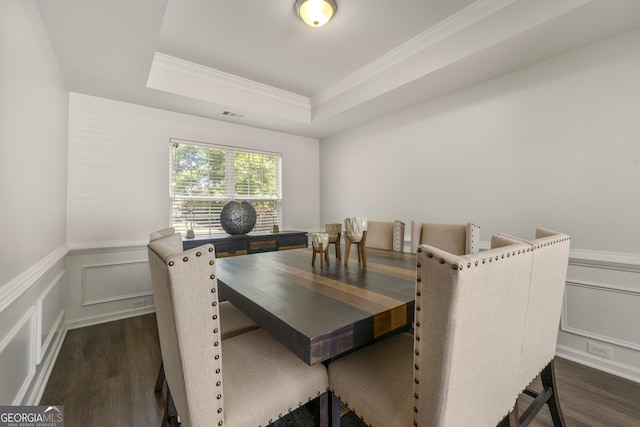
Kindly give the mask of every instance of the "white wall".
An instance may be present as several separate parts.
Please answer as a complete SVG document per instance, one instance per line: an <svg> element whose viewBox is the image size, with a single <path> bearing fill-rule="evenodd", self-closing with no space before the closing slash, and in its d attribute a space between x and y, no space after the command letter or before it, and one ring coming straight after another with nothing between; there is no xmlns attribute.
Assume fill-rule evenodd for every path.
<svg viewBox="0 0 640 427"><path fill-rule="evenodd" d="M169 138L176 138L278 152L283 154L283 229L303 229L316 228L319 221L319 165L317 140L135 105L74 93L70 93L69 179L68 193L69 203L69 224L67 241L72 248L111 246L126 243L148 241L149 232L169 225Z"/></svg>
<svg viewBox="0 0 640 427"><path fill-rule="evenodd" d="M67 241L72 250L67 260L69 283L66 296L69 328L152 311L151 283L148 274L146 246L150 232L168 226L170 221L169 198L169 138L175 138L279 152L283 155L283 229L316 230L319 223L319 149L317 140L104 99L75 93L70 93L68 212Z"/></svg>
<svg viewBox="0 0 640 427"><path fill-rule="evenodd" d="M640 380L640 338L635 331L640 323L640 131L640 29L459 91L321 141L321 222L341 221L345 216L365 215L372 219L451 223L475 222L481 226L481 240L488 241L496 231L531 237L537 225L559 230L572 235L572 257L588 261L588 278L571 278L579 272L573 266L568 280L594 286L568 289L566 315L572 326L563 330L559 342L572 357ZM586 337L595 337L614 348L612 361L586 354ZM634 278L620 277L620 265Z"/></svg>
<svg viewBox="0 0 640 427"><path fill-rule="evenodd" d="M36 6L32 1L4 0L0 3L0 142L2 149L0 156L0 232L2 239L0 246L0 379L0 404L37 404L65 333L62 294L64 282L64 258L68 249L65 245L68 97L63 79Z"/></svg>

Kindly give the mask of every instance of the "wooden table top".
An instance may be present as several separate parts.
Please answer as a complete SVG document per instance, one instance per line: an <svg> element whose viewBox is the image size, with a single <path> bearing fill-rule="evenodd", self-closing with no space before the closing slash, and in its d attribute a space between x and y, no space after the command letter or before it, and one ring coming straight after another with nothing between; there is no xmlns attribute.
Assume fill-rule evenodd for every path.
<svg viewBox="0 0 640 427"><path fill-rule="evenodd" d="M316 259L315 267L311 265L312 252L309 248L217 259L217 274L221 297L227 299L244 312L254 321L310 365L329 360L349 351L370 343L389 334L408 329L413 321L415 282L415 255L367 248L367 268L361 268L357 261L357 255L351 254L348 266L336 261L335 256L330 256L330 263L320 267L320 260Z"/></svg>

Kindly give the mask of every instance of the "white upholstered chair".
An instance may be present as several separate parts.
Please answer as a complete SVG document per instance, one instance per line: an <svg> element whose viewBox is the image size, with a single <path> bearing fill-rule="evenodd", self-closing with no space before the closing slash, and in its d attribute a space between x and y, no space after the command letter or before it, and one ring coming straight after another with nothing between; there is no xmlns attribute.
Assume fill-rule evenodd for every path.
<svg viewBox="0 0 640 427"><path fill-rule="evenodd" d="M558 397L555 376L554 361L567 273L570 247L570 237L565 234L542 228L537 228L534 239L530 240L504 235L531 245L533 252L533 264L524 331L520 375L520 384L527 385L540 374L543 388L539 393L528 387L524 392L535 399L529 406L530 410L523 412L520 422L526 425L546 403L549 408L553 422L556 427L565 425Z"/></svg>
<svg viewBox="0 0 640 427"><path fill-rule="evenodd" d="M220 301L219 306L221 327L220 327L222 340L228 338L250 331L259 327L256 324L228 301ZM174 227L170 227L150 233L150 242L159 241L167 245L177 252L181 252L183 247L182 244L182 237L180 233L176 233ZM163 386L165 377L163 364L161 363L155 385L155 391L160 392Z"/></svg>
<svg viewBox="0 0 640 427"><path fill-rule="evenodd" d="M332 362L329 366L329 386L337 396L372 426L461 426L528 425L545 403L549 406L555 427L565 426L557 396L553 365L560 312L568 262L569 236L544 229L537 229L535 241L527 241L505 235L497 235L492 238L492 249L479 253L457 256L427 245L419 246L417 257L415 316L415 335L401 334L384 340ZM536 398L519 419L517 408L517 398L523 391ZM544 389L537 394L526 387L540 372Z"/></svg>
<svg viewBox="0 0 640 427"><path fill-rule="evenodd" d="M416 253L417 249L420 244L425 244L436 247L453 254L460 255L475 253L479 252L479 241L480 227L472 223L462 224L439 224L418 222L412 220L411 225L411 252Z"/></svg>
<svg viewBox="0 0 640 427"><path fill-rule="evenodd" d="M159 336L169 394L167 408L172 396L182 426L227 426L238 427L267 425L312 399L321 399L321 408L326 407L328 381L325 367L321 364L309 366L260 328L223 340L221 336L221 317L216 274L215 248L209 244L181 252L157 239L149 243L149 259L153 285ZM168 408L164 416L170 416Z"/></svg>
<svg viewBox="0 0 640 427"><path fill-rule="evenodd" d="M519 383L520 354L533 258L529 245L504 237L494 236L491 250L468 255L455 255L432 246L420 245L417 255L417 268L414 335L404 333L386 339L331 362L328 366L330 389L369 425L382 427L433 426L494 426L510 413L522 389Z"/></svg>
<svg viewBox="0 0 640 427"><path fill-rule="evenodd" d="M366 246L370 248L376 248L404 252L404 235L405 225L402 221L396 220L394 221L368 221L368 225L366 242Z"/></svg>

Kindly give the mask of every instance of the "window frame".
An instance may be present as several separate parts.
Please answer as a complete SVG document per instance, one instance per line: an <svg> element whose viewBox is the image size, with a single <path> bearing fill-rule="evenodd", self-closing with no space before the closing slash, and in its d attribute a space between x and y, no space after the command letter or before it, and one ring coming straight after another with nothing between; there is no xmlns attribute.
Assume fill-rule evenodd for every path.
<svg viewBox="0 0 640 427"><path fill-rule="evenodd" d="M177 232L186 233L192 224L195 236L203 236L225 234L220 224L220 212L226 203L232 201L247 201L253 204L258 217L253 232L272 232L275 224L281 229L282 223L282 153L247 148L235 146L211 143L174 138L169 139L169 219L171 226L175 227ZM224 182L214 180L214 183L224 184L224 194L214 194L198 195L176 192L178 174L189 169L176 169L177 159L176 147L187 146L208 149L221 150L224 155ZM238 192L238 187L242 191L242 184L236 185L237 169L235 165L236 154L272 157L274 162L273 169L268 171L275 181L275 191L270 194L249 194L254 188L248 182L245 195ZM191 206L200 205L193 211L188 211L184 209L185 201L193 201ZM208 163L214 160L212 156L207 158ZM194 168L195 174L200 173ZM259 167L258 162L254 166ZM189 212L194 212L192 216Z"/></svg>

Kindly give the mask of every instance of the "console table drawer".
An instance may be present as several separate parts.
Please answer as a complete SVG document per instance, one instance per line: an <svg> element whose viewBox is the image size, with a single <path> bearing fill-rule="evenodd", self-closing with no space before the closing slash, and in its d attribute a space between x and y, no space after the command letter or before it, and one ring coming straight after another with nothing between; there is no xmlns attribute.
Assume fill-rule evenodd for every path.
<svg viewBox="0 0 640 427"><path fill-rule="evenodd" d="M274 251L278 250L277 240L273 239L275 240L271 240L255 241L249 242L249 250L251 253L258 252Z"/></svg>
<svg viewBox="0 0 640 427"><path fill-rule="evenodd" d="M308 241L307 236L296 236L290 237L281 238L279 244L279 249L282 250L301 248L308 247Z"/></svg>
<svg viewBox="0 0 640 427"><path fill-rule="evenodd" d="M216 253L216 257L225 257L230 256L245 255L249 252L247 252L246 244L242 243L215 243L214 241L214 245Z"/></svg>

